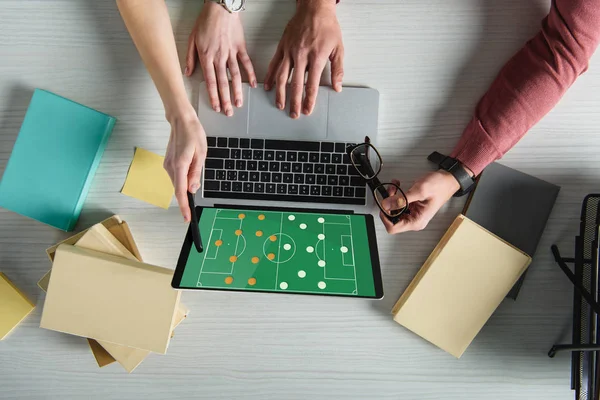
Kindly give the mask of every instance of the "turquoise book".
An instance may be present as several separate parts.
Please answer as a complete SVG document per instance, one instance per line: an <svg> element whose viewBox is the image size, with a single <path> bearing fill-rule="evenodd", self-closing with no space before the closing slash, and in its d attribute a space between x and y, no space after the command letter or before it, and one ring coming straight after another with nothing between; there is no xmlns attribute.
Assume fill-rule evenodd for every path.
<svg viewBox="0 0 600 400"><path fill-rule="evenodd" d="M36 88L33 95L4 173L0 182L0 206L12 211L65 231L72 231L77 221L116 120L115 118L47 91Z"/></svg>

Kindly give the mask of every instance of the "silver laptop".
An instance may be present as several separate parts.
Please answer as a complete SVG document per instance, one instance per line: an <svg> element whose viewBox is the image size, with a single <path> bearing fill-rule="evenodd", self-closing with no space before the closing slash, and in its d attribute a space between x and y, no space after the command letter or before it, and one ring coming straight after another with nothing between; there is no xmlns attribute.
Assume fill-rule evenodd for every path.
<svg viewBox="0 0 600 400"><path fill-rule="evenodd" d="M275 90L267 92L261 87L255 89L244 83L244 106L235 109L232 118L214 111L210 105L206 87L202 83L198 103L198 114L207 134L209 147L202 183L202 200L196 199L202 205L230 204L329 209L349 209L359 212L367 212L372 206L371 194L348 160L345 149L350 145L364 142L366 136L376 143L379 99L378 91L370 88L344 87L340 94L328 87L320 87L314 111L310 116L300 115L299 119L294 120L289 117L289 104L284 111L275 107Z"/></svg>

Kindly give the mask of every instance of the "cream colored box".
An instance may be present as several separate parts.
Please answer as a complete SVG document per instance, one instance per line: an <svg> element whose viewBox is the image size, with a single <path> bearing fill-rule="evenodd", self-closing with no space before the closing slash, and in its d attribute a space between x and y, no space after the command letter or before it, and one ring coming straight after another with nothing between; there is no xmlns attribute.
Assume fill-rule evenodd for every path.
<svg viewBox="0 0 600 400"><path fill-rule="evenodd" d="M459 359L464 352L515 283L531 262L531 258L525 253L491 233L462 215L459 215L442 238L392 310L395 321Z"/></svg>
<svg viewBox="0 0 600 400"><path fill-rule="evenodd" d="M137 253L136 260L143 261L127 224L115 215L72 237L65 240L60 244L74 244L78 246L128 258ZM116 361L124 367L128 372L132 372L150 353L149 351L141 350L105 342L100 342L88 338L89 345L99 366L102 367ZM174 329L186 318L189 311L184 305L180 303L172 329L171 338L174 334ZM47 290L51 272L50 270L37 284L43 291ZM54 254L58 245L55 245L47 250L50 259L54 260Z"/></svg>
<svg viewBox="0 0 600 400"><path fill-rule="evenodd" d="M40 325L44 328L134 348L165 354L168 346L181 294L171 288L172 270L150 265L95 251L62 244L57 248Z"/></svg>

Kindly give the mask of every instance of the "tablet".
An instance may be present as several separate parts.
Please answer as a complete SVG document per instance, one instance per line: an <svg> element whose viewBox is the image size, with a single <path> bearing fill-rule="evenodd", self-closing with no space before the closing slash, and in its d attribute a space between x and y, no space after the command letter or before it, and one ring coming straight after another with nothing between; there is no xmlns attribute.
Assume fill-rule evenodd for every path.
<svg viewBox="0 0 600 400"><path fill-rule="evenodd" d="M380 299L384 297L373 216L344 212L295 209L216 206L212 208L197 207L203 251L199 253L193 243L191 225L188 230L172 281L172 286L177 289L288 293Z"/></svg>

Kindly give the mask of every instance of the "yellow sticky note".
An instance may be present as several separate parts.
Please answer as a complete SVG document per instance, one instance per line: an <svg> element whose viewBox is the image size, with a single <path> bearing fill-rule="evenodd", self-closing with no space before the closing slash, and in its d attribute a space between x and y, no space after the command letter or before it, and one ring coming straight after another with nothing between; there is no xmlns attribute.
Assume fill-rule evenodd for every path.
<svg viewBox="0 0 600 400"><path fill-rule="evenodd" d="M0 340L4 339L9 334L36 306L28 300L8 279L5 275L0 272Z"/></svg>
<svg viewBox="0 0 600 400"><path fill-rule="evenodd" d="M174 194L174 188L170 179L163 167L164 157L141 148L136 148L135 154L128 173L125 184L121 192L126 195L166 209L168 209L172 198Z"/></svg>

